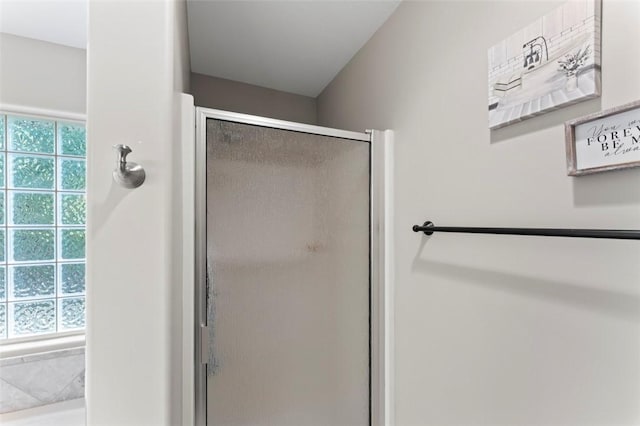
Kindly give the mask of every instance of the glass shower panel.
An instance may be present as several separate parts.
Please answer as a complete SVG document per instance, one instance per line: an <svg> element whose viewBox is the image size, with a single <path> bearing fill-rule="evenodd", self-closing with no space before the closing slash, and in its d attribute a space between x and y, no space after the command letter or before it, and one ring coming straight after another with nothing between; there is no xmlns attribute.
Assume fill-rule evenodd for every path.
<svg viewBox="0 0 640 426"><path fill-rule="evenodd" d="M369 278L369 207L370 145L364 142L209 119L207 123L207 252L209 275L209 316L211 353L207 386L207 424L211 426L232 425L242 426L255 425L288 426L368 425L370 421Z"/></svg>

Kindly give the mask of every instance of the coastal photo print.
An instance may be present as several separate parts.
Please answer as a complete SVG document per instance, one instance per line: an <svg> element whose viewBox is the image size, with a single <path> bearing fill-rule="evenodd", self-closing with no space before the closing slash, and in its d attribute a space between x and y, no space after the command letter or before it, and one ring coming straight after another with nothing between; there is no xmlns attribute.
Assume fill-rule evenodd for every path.
<svg viewBox="0 0 640 426"><path fill-rule="evenodd" d="M596 97L600 95L601 15L601 0L569 1L521 30L492 47L488 50L489 116L489 128L495 129L565 106Z"/></svg>

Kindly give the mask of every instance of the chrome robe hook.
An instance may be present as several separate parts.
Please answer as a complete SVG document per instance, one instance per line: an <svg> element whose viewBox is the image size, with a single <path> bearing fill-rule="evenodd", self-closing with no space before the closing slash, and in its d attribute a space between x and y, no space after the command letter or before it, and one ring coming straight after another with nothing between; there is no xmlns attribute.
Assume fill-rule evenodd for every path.
<svg viewBox="0 0 640 426"><path fill-rule="evenodd" d="M127 155L132 152L130 147L122 144L114 145L114 149L118 151L116 168L113 172L113 179L119 184L127 188L136 188L142 185L145 180L146 175L144 169L139 164L132 162L127 162L126 159Z"/></svg>

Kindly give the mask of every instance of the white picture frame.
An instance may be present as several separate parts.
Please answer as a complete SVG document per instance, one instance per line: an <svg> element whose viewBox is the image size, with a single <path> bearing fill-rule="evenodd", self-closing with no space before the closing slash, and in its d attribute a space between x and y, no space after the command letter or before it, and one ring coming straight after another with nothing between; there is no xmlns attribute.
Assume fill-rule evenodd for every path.
<svg viewBox="0 0 640 426"><path fill-rule="evenodd" d="M573 120L565 123L565 136L567 163L567 172L569 176L579 176L592 173L636 167L640 166L640 100Z"/></svg>
<svg viewBox="0 0 640 426"><path fill-rule="evenodd" d="M491 47L488 51L488 99L489 129L496 129L538 115L599 96L601 92L601 11L602 5L600 0L578 0L565 3L504 40Z"/></svg>

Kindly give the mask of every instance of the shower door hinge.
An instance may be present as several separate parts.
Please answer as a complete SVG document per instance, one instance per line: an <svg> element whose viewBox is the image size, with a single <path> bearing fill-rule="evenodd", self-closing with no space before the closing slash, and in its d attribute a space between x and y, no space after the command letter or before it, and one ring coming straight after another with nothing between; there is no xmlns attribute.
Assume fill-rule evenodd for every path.
<svg viewBox="0 0 640 426"><path fill-rule="evenodd" d="M205 325L200 325L200 364L208 364L209 342L209 327Z"/></svg>

